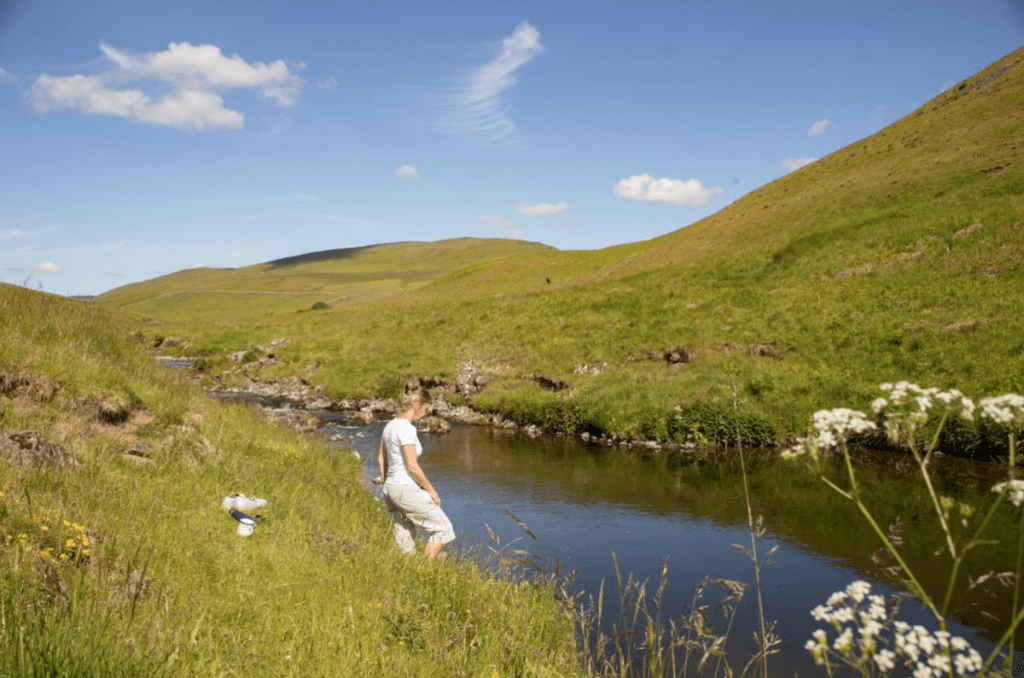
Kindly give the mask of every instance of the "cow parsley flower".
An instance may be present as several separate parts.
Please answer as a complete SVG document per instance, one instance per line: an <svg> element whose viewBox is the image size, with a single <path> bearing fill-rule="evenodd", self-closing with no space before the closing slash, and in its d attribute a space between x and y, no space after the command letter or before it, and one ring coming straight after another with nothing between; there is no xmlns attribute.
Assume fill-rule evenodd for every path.
<svg viewBox="0 0 1024 678"><path fill-rule="evenodd" d="M805 458L816 463L822 455L845 442L850 436L874 430L876 426L864 413L844 408L837 408L830 410L820 410L813 415L813 427L818 432L816 436L797 438L795 445L781 453L781 457L786 460Z"/></svg>
<svg viewBox="0 0 1024 678"><path fill-rule="evenodd" d="M942 391L936 388L924 388L906 381L901 381L895 384L889 383L883 384L879 387L888 396L874 400L871 407L876 414L886 413L885 428L890 439L896 441L915 435L918 430L927 423L933 413L941 415L956 414L966 420L973 421L976 407L973 401L965 396L957 389Z"/></svg>
<svg viewBox="0 0 1024 678"><path fill-rule="evenodd" d="M991 491L1000 494L1008 490L1008 499L1018 508L1024 501L1024 481L1015 479L1016 480L1005 481L997 484L991 488Z"/></svg>
<svg viewBox="0 0 1024 678"><path fill-rule="evenodd" d="M1008 424L1015 423L1019 425L1024 424L1024 397L1016 394L1006 394L1001 396L984 398L979 403L982 411L981 416L989 419L998 424Z"/></svg>
<svg viewBox="0 0 1024 678"><path fill-rule="evenodd" d="M818 628L805 646L819 665L824 665L831 656L863 673L873 665L883 675L902 665L916 678L943 678L951 674L965 677L978 673L983 665L981 655L962 638L954 637L944 631L931 632L924 627L889 618L884 596L870 593L872 585L863 581L854 581L843 591L831 594L826 605L819 605L811 612L815 619L831 624L838 634L830 646L827 631Z"/></svg>

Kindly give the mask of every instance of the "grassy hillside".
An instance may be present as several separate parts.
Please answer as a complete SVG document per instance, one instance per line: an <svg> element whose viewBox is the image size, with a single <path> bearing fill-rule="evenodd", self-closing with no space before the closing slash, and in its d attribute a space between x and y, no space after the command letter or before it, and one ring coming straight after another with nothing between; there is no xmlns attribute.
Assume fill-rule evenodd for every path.
<svg viewBox="0 0 1024 678"><path fill-rule="evenodd" d="M360 465L346 452L268 423L247 407L219 405L175 372L156 367L149 352L127 339L136 327L121 315L93 305L0 284L0 440L12 431L31 430L63 451L50 459L74 457L77 464L24 466L0 460L0 676L214 676L252 674L275 676L402 675L575 675L572 632L549 588L499 582L465 562L403 558L395 548L386 513L362 487ZM267 498L263 521L250 538L240 537L220 501L234 491Z"/></svg>
<svg viewBox="0 0 1024 678"><path fill-rule="evenodd" d="M244 322L202 322L198 314L152 312L163 323L156 331L182 334L193 342L187 352L207 354L214 368L225 353L282 336L292 340L265 375L303 372L338 396L393 392L406 377L429 376L450 380L469 359L490 381L473 403L557 430L603 433L613 437L705 442L739 437L761 444L802 431L813 410L836 405L866 409L880 383L907 379L928 386L956 387L974 397L1024 389L1024 314L1020 313L1024 248L1024 50L1019 50L882 131L761 188L701 222L654 240L591 252L542 251L467 266L423 285L385 298L352 300L317 315L264 316ZM968 431L957 442L966 450L981 443L978 432ZM671 350L680 360L671 364L662 357ZM541 386L553 383L568 386L555 392Z"/></svg>
<svg viewBox="0 0 1024 678"><path fill-rule="evenodd" d="M118 288L98 297L102 303L114 305L138 315L170 320L235 320L274 314L286 314L309 309L317 302L333 305L383 298L416 290L432 280L475 263L519 257L552 249L540 244L508 240L486 240L465 238L429 243L399 243L325 251L287 258L239 269L193 269Z"/></svg>

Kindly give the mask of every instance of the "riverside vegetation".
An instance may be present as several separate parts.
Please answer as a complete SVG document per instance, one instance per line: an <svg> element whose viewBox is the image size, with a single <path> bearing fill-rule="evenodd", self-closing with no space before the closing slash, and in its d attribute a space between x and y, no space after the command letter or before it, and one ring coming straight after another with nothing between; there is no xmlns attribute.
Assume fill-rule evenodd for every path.
<svg viewBox="0 0 1024 678"><path fill-rule="evenodd" d="M543 252L482 261L411 289L361 295L347 303L309 296L301 309L323 300L331 309L246 320L226 302L221 321L192 322L154 295L146 319L0 284L0 428L38 430L79 457L80 465L63 470L0 465L0 527L4 532L0 586L0 673L10 675L210 675L257 670L268 675L664 675L692 669L705 675L757 672L766 677L777 640L769 620L760 619L760 655L735 673L721 657L728 633L709 630L698 598L680 626L647 611L645 584L616 582L634 626L601 636L601 597L590 607L557 596L558 586L495 576L460 558L434 564L396 558L384 515L360 485L356 461L261 422L249 409L213 403L180 376L158 370L147 353L124 339L142 323L152 332L180 334L213 370L229 351L287 333L293 339L269 374L305 372L337 395L394 394L410 375L451 378L458 364L473 359L491 380L473 403L566 432L599 431L618 438L761 442L798 434L810 413L836 403L867 409L877 383L903 377L985 394L1024 389L1020 318L1014 303L1020 280L1024 72L1019 51L876 135L749 195L714 217L664 238L594 253ZM833 642L808 642L830 673L842 661L864 675L910 670L921 677L1010 670L943 635L945 604L926 598L908 566L893 571L936 612L937 632L892 626L892 647L880 646L878 601L859 583L813 612L839 629ZM963 450L1006 439L1010 463L1006 482L975 515L929 491L949 542L953 582L962 553L981 546L984 529L1022 496L1015 474L1015 434L979 420L941 420L921 446L909 411L893 442L913 450L929 490L928 459L947 441ZM237 490L268 498L267 519L250 540L238 538L218 499ZM849 460L844 436L827 421L799 449L830 441ZM994 573L1014 590L1006 643L1020 621L1016 573ZM840 495L860 506L863 499L852 469L847 483L832 481ZM764 561L757 544L763 528L748 505L755 573ZM739 582L709 581L726 592L725 610L744 593ZM880 523L874 529L897 560L899 546ZM569 388L548 391L540 383L565 383ZM594 652L578 653L580 634ZM687 357L668 366L665 353Z"/></svg>
<svg viewBox="0 0 1024 678"><path fill-rule="evenodd" d="M149 335L181 338L161 349L199 357L211 375L226 368L228 354L287 336L291 341L261 376L301 375L325 386L330 398L396 394L409 377L453 382L458 369L469 361L488 380L485 390L471 396L474 406L555 432L603 434L611 439L722 443L737 435L748 445L768 445L800 434L811 412L836 404L866 408L877 384L902 378L977 393L1024 392L1024 316L1019 311L1024 229L1024 51L1017 51L873 135L754 191L701 222L652 240L595 251L562 252L519 242L465 240L387 245L328 253L235 270L190 271L118 289L99 297L98 303L120 307L142 320ZM950 426L943 448L968 453L1005 443L968 426ZM317 301L330 307L311 311Z"/></svg>
<svg viewBox="0 0 1024 678"><path fill-rule="evenodd" d="M576 663L571 624L548 587L498 578L459 558L428 564L396 554L387 516L361 484L359 462L333 448L269 424L248 408L215 402L180 375L155 366L151 355L127 339L132 327L124 318L93 306L0 283L0 433L32 428L79 460L64 469L0 464L0 676L216 676L251 673L269 676L410 675L469 676L572 675ZM267 498L266 518L248 540L235 535L236 524L219 505L233 491Z"/></svg>
<svg viewBox="0 0 1024 678"><path fill-rule="evenodd" d="M726 653L729 628L749 585L710 578L696 590L691 606L680 620L661 617L667 564L649 607L646 583L617 575L620 617L606 626L604 591L588 601L568 594L564 582L548 578L528 582L509 559L483 571L471 560L424 561L397 557L385 514L360 484L360 463L312 439L269 425L251 409L210 400L181 375L155 366L151 354L127 339L133 323L94 306L1 284L0 434L32 427L71 453L55 466L0 463L0 675L204 676L255 670L267 675L646 676L771 674L768 662L781 642L762 613L758 653L740 669ZM1013 588L1010 618L998 649L986 658L944 630L950 595L934 603L902 556L899 530L883 531L867 509L868 489L854 474L846 438L877 426L861 413L840 409L816 414L816 436L801 439L786 456L808 460L812 470L844 497L857 503L897 563L892 576L934 611L939 630L901 625L893 608L859 581L811 612L838 632L831 644L824 629L806 644L831 675L843 661L864 675L895 674L905 665L917 676L1011 675L999 649L1013 649L1014 631L1024 614L1019 594L1020 544L1016 572L991 572L974 582ZM958 392L927 391L899 383L873 404L890 435L913 452L949 546L954 584L967 551L984 546L985 529L1007 518L1008 504L1021 505L1024 483L1015 478L1017 437L1024 423L1024 398L1011 396L981 401L984 416L1009 439L1008 479L991 487L996 495L969 505L935 494L928 467L949 411L974 409ZM266 520L249 540L239 538L218 499L242 488L269 499ZM758 576L766 555L758 552L763 527L747 497L752 547L746 550ZM846 482L827 469L823 452L838 446L849 475ZM717 605L704 599L709 587L723 590ZM966 539L949 515L966 527Z"/></svg>

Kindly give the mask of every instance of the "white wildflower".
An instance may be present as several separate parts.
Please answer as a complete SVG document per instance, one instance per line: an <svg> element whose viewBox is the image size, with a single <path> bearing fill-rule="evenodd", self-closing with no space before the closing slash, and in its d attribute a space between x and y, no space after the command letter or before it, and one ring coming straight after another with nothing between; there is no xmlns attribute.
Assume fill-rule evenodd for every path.
<svg viewBox="0 0 1024 678"><path fill-rule="evenodd" d="M872 409L876 414L880 414L884 410L888 403L886 399L881 397L874 400L871 405Z"/></svg>
<svg viewBox="0 0 1024 678"><path fill-rule="evenodd" d="M883 649L874 656L874 660L875 662L883 673L890 671L895 667L896 654L889 650Z"/></svg>
<svg viewBox="0 0 1024 678"><path fill-rule="evenodd" d="M912 626L904 621L889 619L885 596L871 593L871 585L863 581L853 581L845 590L831 594L827 605L819 605L811 612L815 619L833 624L838 634L830 646L827 631L818 629L804 646L819 665L825 665L831 655L841 662L863 673L874 665L880 674L888 674L901 664L916 678L947 678L954 669L957 676L965 677L978 673L983 665L981 655L963 639L940 630L933 632L921 625Z"/></svg>
<svg viewBox="0 0 1024 678"><path fill-rule="evenodd" d="M1024 397L1016 394L1006 394L1002 396L983 398L978 405L982 408L981 416L991 419L996 424L1008 424L1013 423L1024 424Z"/></svg>
<svg viewBox="0 0 1024 678"><path fill-rule="evenodd" d="M1015 506L1019 507L1024 501L1024 481L1015 479L1015 480L1006 481L999 483L991 488L991 491L1000 494L1008 490L1008 498Z"/></svg>
<svg viewBox="0 0 1024 678"><path fill-rule="evenodd" d="M831 616L831 620L835 626L836 625L854 621L855 617L854 610L849 607L841 607L834 611Z"/></svg>
<svg viewBox="0 0 1024 678"><path fill-rule="evenodd" d="M968 654L959 654L954 657L954 664L956 671L959 675L965 675L969 673L975 673L980 671L983 665L982 657L975 649L969 648Z"/></svg>
<svg viewBox="0 0 1024 678"><path fill-rule="evenodd" d="M846 628L836 639L833 644L833 648L844 655L848 655L853 647L853 633L851 628Z"/></svg>
<svg viewBox="0 0 1024 678"><path fill-rule="evenodd" d="M860 633L863 638L869 638L878 636L882 630L881 624L877 621L873 620L869 620L861 626Z"/></svg>
<svg viewBox="0 0 1024 678"><path fill-rule="evenodd" d="M831 622L831 615L830 608L820 605L813 609L811 613L815 620L826 622Z"/></svg>
<svg viewBox="0 0 1024 678"><path fill-rule="evenodd" d="M950 659L945 654L937 653L930 656L927 663L932 668L933 672L936 676L941 676L950 672Z"/></svg>
<svg viewBox="0 0 1024 678"><path fill-rule="evenodd" d="M814 426L819 432L819 437L828 436L829 439L837 439L842 442L851 435L863 433L876 429L875 424L862 412L845 408L838 408L830 410L822 410L814 413Z"/></svg>
<svg viewBox="0 0 1024 678"><path fill-rule="evenodd" d="M870 584L862 580L858 580L848 585L846 591L855 602L861 603L870 592L871 588Z"/></svg>

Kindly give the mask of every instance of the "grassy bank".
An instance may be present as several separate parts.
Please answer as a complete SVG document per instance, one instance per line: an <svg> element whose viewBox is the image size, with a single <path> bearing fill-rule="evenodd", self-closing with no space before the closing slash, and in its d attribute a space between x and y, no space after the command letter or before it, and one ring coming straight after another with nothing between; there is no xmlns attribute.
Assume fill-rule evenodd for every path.
<svg viewBox="0 0 1024 678"><path fill-rule="evenodd" d="M501 582L464 561L423 562L401 557L394 546L386 515L361 485L359 463L347 453L268 424L249 408L214 403L179 375L153 366L151 354L126 339L134 328L121 316L80 303L0 284L0 430L32 429L77 457L79 464L62 469L0 465L0 675L218 676L232 674L326 676L349 675L572 675L575 660L570 622L563 617L550 588ZM236 524L219 505L233 491L267 498L263 521L249 539L235 534Z"/></svg>
<svg viewBox="0 0 1024 678"><path fill-rule="evenodd" d="M248 303L254 316L212 318L207 297L164 296L158 281L108 293L99 301L146 313L150 334L182 336L177 352L204 356L212 373L228 367L227 354L285 337L291 340L263 376L298 374L325 386L331 396L391 395L411 376L451 381L469 360L488 382L474 404L555 430L600 432L616 438L766 444L802 433L809 414L825 406L867 407L878 383L904 379L979 395L1024 390L1024 319L1018 310L1024 249L1024 51L1017 51L878 133L761 188L701 222L653 240L591 252L523 251L512 257L471 262L460 258L447 275L382 296L337 297L329 310L306 312L304 298L287 313L254 294ZM402 243L402 265L379 250L333 261L323 277L338 282L356 273L380 280L416 274L415 255L437 256L437 243ZM309 272L297 263L252 273L244 289L262 291L284 271ZM979 431L965 430L949 446L969 453L985 442Z"/></svg>

